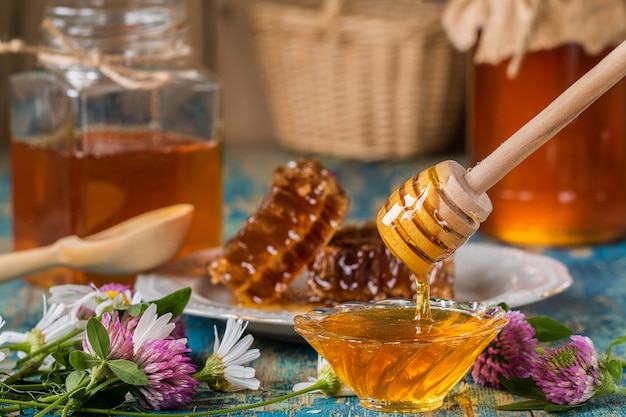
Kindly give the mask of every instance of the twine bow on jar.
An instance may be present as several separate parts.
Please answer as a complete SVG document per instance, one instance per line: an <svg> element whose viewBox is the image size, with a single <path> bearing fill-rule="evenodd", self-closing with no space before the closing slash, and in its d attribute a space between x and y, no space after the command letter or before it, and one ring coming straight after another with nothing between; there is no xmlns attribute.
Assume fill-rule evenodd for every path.
<svg viewBox="0 0 626 417"><path fill-rule="evenodd" d="M188 46L181 48L172 49L169 53L161 54L157 57L138 56L132 57L114 54L88 53L81 49L75 47L61 31L54 25L50 19L44 19L41 24L45 33L58 40L64 49L60 50L39 46L30 46L20 39L13 39L6 42L0 41L0 54L9 53L23 53L36 55L40 63L44 64L65 65L74 65L92 67L99 70L106 76L124 88L147 90L157 88L169 82L171 78L171 73L164 71L145 71L130 67L128 63L164 62L184 58L190 55L191 51Z"/></svg>

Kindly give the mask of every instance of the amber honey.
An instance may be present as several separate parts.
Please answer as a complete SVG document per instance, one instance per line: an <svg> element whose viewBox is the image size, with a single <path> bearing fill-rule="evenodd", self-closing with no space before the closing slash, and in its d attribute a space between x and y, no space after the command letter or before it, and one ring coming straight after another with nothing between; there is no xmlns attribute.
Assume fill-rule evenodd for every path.
<svg viewBox="0 0 626 417"><path fill-rule="evenodd" d="M512 243L547 245L575 245L607 242L624 237L626 233L626 117L626 80L621 80L559 133L510 172L488 192L493 203L494 211L480 228L487 235ZM554 49L529 53L524 58L519 72L513 79L506 76L507 60L497 65L482 64L475 66L469 106L469 153L473 164L483 159L602 59L603 55L589 56L578 45L567 45Z"/></svg>
<svg viewBox="0 0 626 417"><path fill-rule="evenodd" d="M468 371L476 359L506 322L500 309L494 315L473 311L469 308L457 308L457 304L440 305L432 307L433 323L421 324L414 320L414 309L407 305L402 306L390 304L386 305L378 303L365 305L350 304L333 311L296 317L296 329L329 363L340 379L356 393L364 407L380 411L395 412L419 412L432 410L441 406L444 398Z"/></svg>
<svg viewBox="0 0 626 417"><path fill-rule="evenodd" d="M453 161L444 161L409 179L391 194L377 215L377 227L383 241L390 251L410 269L416 278L416 301L390 299L375 303L346 303L332 309L319 309L295 318L295 330L327 360L340 379L356 393L365 408L388 412L424 412L441 407L444 398L463 377L479 355L506 323L503 310L498 307L487 309L457 304L452 301L438 300L434 306L429 296L430 274L435 264L449 256L471 236L491 210L489 198L485 194L478 196L469 190L463 180L465 169Z"/></svg>
<svg viewBox="0 0 626 417"><path fill-rule="evenodd" d="M19 141L12 142L13 219L15 251L50 244L62 237L73 234L84 237L102 230L143 212L178 203L194 204L195 210L189 236L180 252L180 256L203 249L220 246L222 242L222 150L220 141L208 141L164 132L100 130L79 137L73 151ZM44 286L70 282L79 283L132 282L135 277L107 276L84 274L64 268L57 268L29 277L32 281Z"/></svg>
<svg viewBox="0 0 626 417"><path fill-rule="evenodd" d="M410 269L417 279L416 316L418 320L431 321L429 309L429 275L435 264L449 256L473 234L491 210L491 204L486 194L477 196L470 190L464 189L463 178L466 170L454 161L443 161L411 178L394 191L380 210L377 217L377 227L383 241L390 251Z"/></svg>

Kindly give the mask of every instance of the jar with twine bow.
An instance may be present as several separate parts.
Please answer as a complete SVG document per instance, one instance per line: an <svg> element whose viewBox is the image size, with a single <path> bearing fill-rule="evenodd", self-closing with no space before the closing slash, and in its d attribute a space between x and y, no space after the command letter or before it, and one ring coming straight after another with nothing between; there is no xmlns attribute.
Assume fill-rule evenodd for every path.
<svg viewBox="0 0 626 417"><path fill-rule="evenodd" d="M218 110L220 86L208 71L192 63L192 52L187 42L188 24L185 0L51 0L46 6L42 23L43 35L41 45L27 45L19 39L0 44L0 52L36 54L40 64L37 70L13 75L10 79L12 188L14 250L20 250L49 244L66 235L88 236L143 212L178 203L192 204L195 209L190 234L179 255L222 245L222 143ZM46 286L69 282L101 284L110 280L132 282L134 277L114 277L87 275L57 267L30 277L31 281Z"/></svg>
<svg viewBox="0 0 626 417"><path fill-rule="evenodd" d="M472 51L474 60L468 80L468 145L470 164L478 163L523 126L599 61L614 47L626 39L626 0L449 0L443 15L443 24L450 41L461 51ZM526 245L572 246L605 243L626 237L626 80L621 80L567 126L513 170L489 191L494 210L481 227L481 233L510 243Z"/></svg>

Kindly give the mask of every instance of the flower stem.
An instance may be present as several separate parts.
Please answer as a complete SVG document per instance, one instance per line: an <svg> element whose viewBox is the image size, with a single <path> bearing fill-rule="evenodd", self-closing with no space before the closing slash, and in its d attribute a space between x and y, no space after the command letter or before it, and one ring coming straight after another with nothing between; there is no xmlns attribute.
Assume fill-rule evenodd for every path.
<svg viewBox="0 0 626 417"><path fill-rule="evenodd" d="M49 404L36 414L32 417L43 417L47 412L56 409L65 407L60 405L62 401L69 397L70 393L66 393L62 395L61 395L53 402Z"/></svg>
<svg viewBox="0 0 626 417"><path fill-rule="evenodd" d="M326 385L325 381L321 380L306 388L264 401L239 406L225 409L190 412L168 413L158 413L159 417L196 417L220 415L235 412L261 407L273 404L322 388ZM112 409L86 408L78 408L73 411L80 413L122 416L147 417L155 415L148 412L135 412ZM45 404L34 401L27 401L5 400L3 398L2 402L10 404L15 404L32 408L41 408L45 409L36 415L41 416L53 409L59 410L65 408L57 402L50 404Z"/></svg>
<svg viewBox="0 0 626 417"><path fill-rule="evenodd" d="M30 384L20 384L11 388L14 388L20 392L33 391L41 391L47 389L47 384L41 383L34 383Z"/></svg>
<svg viewBox="0 0 626 417"><path fill-rule="evenodd" d="M27 342L22 342L20 343L16 343L8 345L3 345L3 348L7 348L11 350L12 351L17 351L28 352L30 348L30 344Z"/></svg>
<svg viewBox="0 0 626 417"><path fill-rule="evenodd" d="M37 356L48 352L74 337L84 331L76 328L74 331L70 332L66 335L53 343L47 344L41 347L41 348L29 353L17 361L17 366L20 366L32 358L37 357Z"/></svg>
<svg viewBox="0 0 626 417"><path fill-rule="evenodd" d="M58 398L44 408L38 413L32 417L42 417L48 412L54 410L52 409L57 409L61 408L64 410L63 414L66 415L67 413L67 405L61 405L62 402L71 397L72 394L90 384L91 381L89 379L85 379L82 383L78 384L70 391L58 396Z"/></svg>

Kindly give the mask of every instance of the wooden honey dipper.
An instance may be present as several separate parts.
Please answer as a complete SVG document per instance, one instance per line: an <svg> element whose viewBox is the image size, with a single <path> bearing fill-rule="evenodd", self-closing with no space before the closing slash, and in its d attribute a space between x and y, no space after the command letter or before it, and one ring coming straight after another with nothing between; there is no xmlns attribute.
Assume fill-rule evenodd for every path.
<svg viewBox="0 0 626 417"><path fill-rule="evenodd" d="M416 273L418 279L437 262L449 256L475 232L493 209L486 192L510 171L560 131L616 83L626 75L626 40L609 53L609 54L483 160L467 171L455 161L444 161L409 179L392 194L378 213L377 224L380 235L390 251Z"/></svg>

